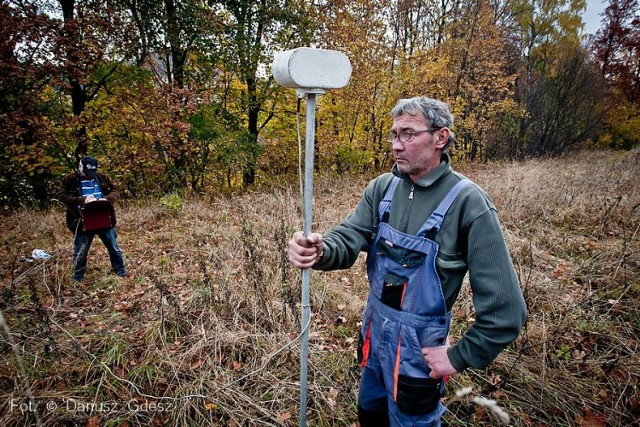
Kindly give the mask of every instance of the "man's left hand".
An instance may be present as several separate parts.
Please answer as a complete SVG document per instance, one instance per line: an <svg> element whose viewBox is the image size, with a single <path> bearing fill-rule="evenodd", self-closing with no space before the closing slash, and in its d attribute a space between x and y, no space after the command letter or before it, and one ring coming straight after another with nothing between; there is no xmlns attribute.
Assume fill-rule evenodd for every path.
<svg viewBox="0 0 640 427"><path fill-rule="evenodd" d="M428 347L422 348L422 352L428 365L429 365L431 369L429 377L433 379L437 379L457 373L456 369L451 365L447 353L447 349L451 346L447 345L436 347Z"/></svg>

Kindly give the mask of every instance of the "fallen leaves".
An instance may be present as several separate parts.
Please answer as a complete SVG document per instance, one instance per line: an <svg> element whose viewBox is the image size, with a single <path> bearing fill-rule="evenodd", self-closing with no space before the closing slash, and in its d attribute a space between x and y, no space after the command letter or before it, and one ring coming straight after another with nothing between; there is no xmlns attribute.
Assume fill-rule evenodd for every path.
<svg viewBox="0 0 640 427"><path fill-rule="evenodd" d="M329 406L333 409L335 409L339 392L338 390L332 387L331 386L325 396L325 398Z"/></svg>
<svg viewBox="0 0 640 427"><path fill-rule="evenodd" d="M591 410L586 410L584 417L576 416L575 420L577 425L581 427L606 427L606 418L604 415L595 413Z"/></svg>
<svg viewBox="0 0 640 427"><path fill-rule="evenodd" d="M209 411L213 411L218 409L218 405L216 403L208 401L205 401L204 408Z"/></svg>
<svg viewBox="0 0 640 427"><path fill-rule="evenodd" d="M289 412L281 412L277 414L277 420L280 422L284 422L289 420L292 418L292 414Z"/></svg>

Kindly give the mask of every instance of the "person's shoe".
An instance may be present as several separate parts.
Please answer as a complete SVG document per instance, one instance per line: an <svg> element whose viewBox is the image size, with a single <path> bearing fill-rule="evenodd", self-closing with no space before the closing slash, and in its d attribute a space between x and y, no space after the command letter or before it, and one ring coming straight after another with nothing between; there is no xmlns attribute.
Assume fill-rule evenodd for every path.
<svg viewBox="0 0 640 427"><path fill-rule="evenodd" d="M113 269L111 269L111 273L117 275L119 277L128 277L129 275L129 273L125 271L124 273L120 273Z"/></svg>

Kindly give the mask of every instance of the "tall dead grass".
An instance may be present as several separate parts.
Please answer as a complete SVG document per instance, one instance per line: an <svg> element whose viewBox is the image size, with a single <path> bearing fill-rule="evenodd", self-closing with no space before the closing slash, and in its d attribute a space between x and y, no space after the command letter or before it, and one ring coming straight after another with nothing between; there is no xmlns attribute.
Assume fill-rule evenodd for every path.
<svg viewBox="0 0 640 427"><path fill-rule="evenodd" d="M504 354L492 371L506 369L497 382L514 413L522 424L617 426L637 425L640 414L638 382L640 369L637 353L640 328L640 245L637 238L640 225L640 150L628 153L591 152L564 158L539 160L469 169L468 173L489 192L499 210L515 265L525 292L530 314L526 330L513 350Z"/></svg>
<svg viewBox="0 0 640 427"><path fill-rule="evenodd" d="M47 212L24 211L1 219L0 306L11 332L0 340L0 425L277 425L298 425L299 391L300 273L287 265L285 247L290 234L301 227L300 198L296 187L281 187L225 197L185 197L182 208L152 200L126 201L119 206L119 240L133 279L124 281L109 274L108 258L99 242L91 249L87 282L80 287L69 280L71 239L58 206ZM557 159L486 165L460 165L460 169L486 189L497 206L531 313L523 335L488 369L454 376L445 399L450 411L444 421L451 425L496 425L487 409L472 402L473 395L494 399L510 414L512 426L573 425L635 426L640 415L638 345L640 329L639 228L640 193L637 181L640 151L624 153L588 153ZM349 271L312 274L308 424L317 425L354 425L358 375L355 363L356 336L368 286L362 259ZM316 177L314 227L323 232L342 219L356 204L368 178ZM453 339L463 334L473 313L468 289L454 311ZM44 263L23 261L35 247L47 250L54 256ZM468 397L456 397L454 390L471 385L474 390ZM26 369L20 373L18 358Z"/></svg>

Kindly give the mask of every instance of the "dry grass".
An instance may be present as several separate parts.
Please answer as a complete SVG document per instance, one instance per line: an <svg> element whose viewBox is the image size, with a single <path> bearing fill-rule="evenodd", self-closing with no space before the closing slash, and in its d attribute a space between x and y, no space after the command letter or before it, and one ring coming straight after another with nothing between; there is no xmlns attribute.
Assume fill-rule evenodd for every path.
<svg viewBox="0 0 640 427"><path fill-rule="evenodd" d="M0 425L15 425L279 425L298 425L299 392L300 274L287 265L284 248L291 233L302 226L296 185L219 198L185 198L183 207L174 210L154 200L123 202L119 208L119 240L133 278L126 282L109 274L108 260L99 241L91 250L87 283L81 286L70 283L71 238L59 207L47 212L26 211L1 219L0 307L11 332L0 340ZM497 205L530 311L526 332L488 369L455 376L445 399L451 411L444 421L450 425L497 426L497 420L470 399L478 395L496 400L509 414L513 426L637 426L640 415L640 367L637 354L640 331L640 192L638 185L640 151L626 153L590 153L560 159L484 165L462 165L461 170L485 188ZM355 359L356 335L368 286L362 260L349 271L312 274L308 425L354 425L357 382ZM314 219L321 232L339 221L357 202L368 179L317 177ZM454 337L459 337L473 313L467 290L455 310ZM54 254L46 263L20 262L36 247ZM473 386L470 396L455 397L456 388Z"/></svg>

